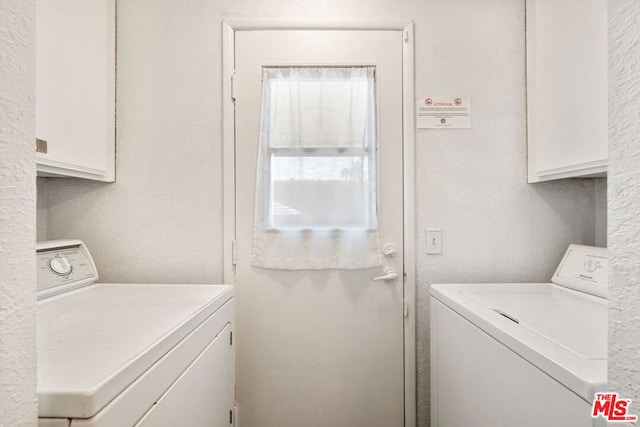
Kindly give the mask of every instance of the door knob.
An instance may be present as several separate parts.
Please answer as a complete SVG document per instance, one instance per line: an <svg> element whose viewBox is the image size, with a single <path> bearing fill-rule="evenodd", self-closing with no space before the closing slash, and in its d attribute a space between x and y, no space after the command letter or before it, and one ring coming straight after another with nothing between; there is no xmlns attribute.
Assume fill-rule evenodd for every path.
<svg viewBox="0 0 640 427"><path fill-rule="evenodd" d="M397 252L397 247L395 243L389 243L385 244L383 248L383 254L388 257L393 257Z"/></svg>
<svg viewBox="0 0 640 427"><path fill-rule="evenodd" d="M379 276L372 279L375 281L392 281L397 279L398 275L395 269L391 268L386 268L384 271L382 276Z"/></svg>

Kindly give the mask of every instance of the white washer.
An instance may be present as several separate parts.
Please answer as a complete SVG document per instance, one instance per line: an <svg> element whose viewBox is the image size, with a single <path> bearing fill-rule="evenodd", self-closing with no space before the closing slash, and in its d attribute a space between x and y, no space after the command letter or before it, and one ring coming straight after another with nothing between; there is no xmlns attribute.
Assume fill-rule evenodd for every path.
<svg viewBox="0 0 640 427"><path fill-rule="evenodd" d="M229 427L234 401L233 289L230 285L95 284L99 274L85 245L79 240L41 242L37 246L38 279L37 328L39 425L43 427L172 426L179 425Z"/></svg>
<svg viewBox="0 0 640 427"><path fill-rule="evenodd" d="M607 425L602 418L592 419L591 411L594 394L606 390L607 358L607 254L604 248L570 245L552 279L553 283L535 284L436 284L431 286L431 407L433 427L501 426L536 427L578 427Z"/></svg>

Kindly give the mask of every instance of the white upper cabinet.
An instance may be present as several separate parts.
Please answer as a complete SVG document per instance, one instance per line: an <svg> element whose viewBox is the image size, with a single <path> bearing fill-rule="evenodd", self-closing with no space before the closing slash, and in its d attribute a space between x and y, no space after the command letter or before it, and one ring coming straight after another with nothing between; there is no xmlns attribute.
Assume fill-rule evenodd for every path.
<svg viewBox="0 0 640 427"><path fill-rule="evenodd" d="M607 0L527 0L526 23L527 57L528 150L529 182L535 182L572 177L606 176L608 136L607 123Z"/></svg>
<svg viewBox="0 0 640 427"><path fill-rule="evenodd" d="M36 154L38 176L68 176L112 182L115 178L115 0L36 0L36 134L38 150Z"/></svg>

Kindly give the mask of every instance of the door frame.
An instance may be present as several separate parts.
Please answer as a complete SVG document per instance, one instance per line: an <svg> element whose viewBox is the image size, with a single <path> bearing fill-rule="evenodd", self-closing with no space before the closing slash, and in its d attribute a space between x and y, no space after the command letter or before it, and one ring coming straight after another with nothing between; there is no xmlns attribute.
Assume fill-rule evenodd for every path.
<svg viewBox="0 0 640 427"><path fill-rule="evenodd" d="M235 44L235 32L245 30L357 30L402 31L404 35L403 56L403 81L402 85L403 107L403 183L404 276L405 278L403 287L405 314L403 329L404 355L404 427L415 427L416 421L416 307L415 301L416 281L415 185L415 129L414 114L415 110L414 79L414 25L412 21L336 22L308 22L232 19L223 19L222 24L222 83L223 127L222 131L223 147L223 224L232 226L223 226L223 279L225 283L234 283L234 250L236 238L235 213L235 111L233 99Z"/></svg>

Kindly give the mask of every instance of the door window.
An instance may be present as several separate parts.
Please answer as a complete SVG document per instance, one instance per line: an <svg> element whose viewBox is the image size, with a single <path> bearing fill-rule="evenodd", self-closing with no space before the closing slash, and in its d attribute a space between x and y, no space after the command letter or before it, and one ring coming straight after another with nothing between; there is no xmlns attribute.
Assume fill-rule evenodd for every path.
<svg viewBox="0 0 640 427"><path fill-rule="evenodd" d="M276 262L284 268L359 268L379 265L379 252L377 243L376 188L376 124L375 67L264 67L263 78L260 147L256 188L254 251L254 266L268 267L271 263L267 259L287 259L284 263ZM282 247L289 247L292 253L278 253ZM348 264L336 258L351 260ZM298 262L290 262L294 257Z"/></svg>

